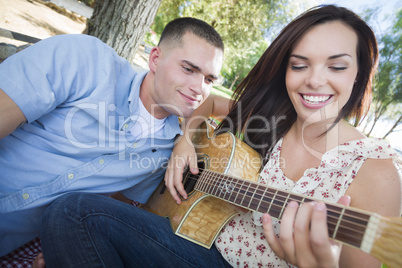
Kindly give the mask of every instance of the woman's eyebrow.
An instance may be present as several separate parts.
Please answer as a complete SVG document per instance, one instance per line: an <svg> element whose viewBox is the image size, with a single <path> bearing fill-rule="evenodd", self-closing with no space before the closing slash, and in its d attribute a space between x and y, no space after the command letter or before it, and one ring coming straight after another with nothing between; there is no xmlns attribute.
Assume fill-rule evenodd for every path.
<svg viewBox="0 0 402 268"><path fill-rule="evenodd" d="M346 56L351 57L352 57L352 56L346 53L344 53L335 55L329 57L329 59L334 59Z"/></svg>
<svg viewBox="0 0 402 268"><path fill-rule="evenodd" d="M328 57L328 59L334 59L346 56L349 57L353 57L349 54L345 53L340 53L342 54L331 55L333 56ZM308 59L307 57L295 54L292 54L288 57L293 57L305 60L309 60Z"/></svg>
<svg viewBox="0 0 402 268"><path fill-rule="evenodd" d="M308 58L300 55L294 54L292 54L288 57L292 57L299 58L304 60L308 60Z"/></svg>

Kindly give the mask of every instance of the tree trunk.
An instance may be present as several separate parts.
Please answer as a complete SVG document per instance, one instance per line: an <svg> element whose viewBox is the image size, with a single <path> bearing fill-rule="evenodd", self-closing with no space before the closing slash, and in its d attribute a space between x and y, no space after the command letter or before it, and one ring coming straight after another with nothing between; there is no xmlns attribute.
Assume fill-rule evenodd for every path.
<svg viewBox="0 0 402 268"><path fill-rule="evenodd" d="M375 115L374 118L373 123L368 133L367 133L364 135L370 136L372 131L373 131L374 128L379 118L379 115Z"/></svg>
<svg viewBox="0 0 402 268"><path fill-rule="evenodd" d="M388 135L392 133L397 126L402 122L402 114L392 127L383 137L384 140Z"/></svg>
<svg viewBox="0 0 402 268"><path fill-rule="evenodd" d="M153 21L159 6L162 0L120 0L116 1L112 0L97 0L92 16L88 23L88 34L98 38L113 48L118 54L131 62L134 58L139 45L140 44Z"/></svg>
<svg viewBox="0 0 402 268"><path fill-rule="evenodd" d="M229 88L230 91L232 91L234 86L238 79L240 75L238 75L240 74L236 75Z"/></svg>

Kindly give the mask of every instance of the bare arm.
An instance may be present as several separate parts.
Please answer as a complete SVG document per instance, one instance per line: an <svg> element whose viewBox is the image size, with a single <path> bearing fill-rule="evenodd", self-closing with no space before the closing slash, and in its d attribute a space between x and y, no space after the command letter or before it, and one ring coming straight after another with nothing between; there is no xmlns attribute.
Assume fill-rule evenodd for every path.
<svg viewBox="0 0 402 268"><path fill-rule="evenodd" d="M390 159L385 160L373 159L368 159L360 169L356 177L346 193L352 197L350 206L377 213L383 216L390 217L399 217L401 212L401 179L396 168ZM340 267L380 267L381 265L379 261L357 249L352 248L347 246L343 246L340 261Z"/></svg>
<svg viewBox="0 0 402 268"><path fill-rule="evenodd" d="M209 117L213 117L219 120L223 118L228 114L229 110L233 103L233 101L227 98L216 95L210 95L200 107L195 111L191 117L184 119L182 126L184 134L175 146L170 159L165 176L165 183L172 197L179 203L181 202L179 194L184 198L188 198L182 184L182 174L186 166L189 165L191 171L194 175L198 173L197 158L194 147L191 142L191 138L196 128Z"/></svg>
<svg viewBox="0 0 402 268"><path fill-rule="evenodd" d="M360 250L332 241L328 237L327 220L325 206L316 206L321 202L304 203L299 210L297 203L289 204L285 210L281 222L279 240L275 235L270 216L266 213L263 218L264 224L264 231L267 241L276 254L290 263L300 267L362 267L377 268L381 267L380 261ZM397 171L391 160L368 159L365 163L359 170L358 174L349 188L346 192L347 196L342 197L339 203L345 205L349 204L353 207L377 213L383 216L390 217L399 217L401 212L401 180ZM351 197L351 203L344 198L349 196Z"/></svg>
<svg viewBox="0 0 402 268"><path fill-rule="evenodd" d="M26 122L26 118L20 109L17 105L4 91L0 89L0 139L4 138L11 133L17 128Z"/></svg>

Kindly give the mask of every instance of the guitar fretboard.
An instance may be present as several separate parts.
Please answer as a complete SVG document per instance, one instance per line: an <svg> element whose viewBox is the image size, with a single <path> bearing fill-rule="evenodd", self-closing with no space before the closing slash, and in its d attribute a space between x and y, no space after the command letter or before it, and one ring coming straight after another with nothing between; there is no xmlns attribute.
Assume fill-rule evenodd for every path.
<svg viewBox="0 0 402 268"><path fill-rule="evenodd" d="M199 176L195 189L199 191L216 197L236 205L255 211L262 213L267 213L276 218L281 219L284 210L289 202L293 200L299 203L300 205L306 202L310 202L315 200L289 192L268 187L265 185L229 176L209 170L203 170ZM360 248L361 244L370 216L370 214L333 204L326 203L327 209L328 232L330 237L337 240Z"/></svg>

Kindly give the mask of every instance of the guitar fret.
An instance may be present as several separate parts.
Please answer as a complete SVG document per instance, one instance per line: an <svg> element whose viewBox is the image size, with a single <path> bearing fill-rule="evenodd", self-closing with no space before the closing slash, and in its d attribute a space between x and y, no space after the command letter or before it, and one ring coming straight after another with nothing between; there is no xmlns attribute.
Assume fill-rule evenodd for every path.
<svg viewBox="0 0 402 268"><path fill-rule="evenodd" d="M210 193L210 195L215 188L213 187L215 182L216 181L211 179L214 178L215 175L212 172L208 171L209 174L207 183L206 184L205 191L206 193Z"/></svg>
<svg viewBox="0 0 402 268"><path fill-rule="evenodd" d="M215 176L216 180L215 178L213 185L212 183L210 187L211 189L214 184L214 186L219 185L219 181L220 181L221 174L217 174L219 175ZM207 191L213 195L217 195L216 194L218 190L218 187L214 187L212 188L214 189ZM215 193L212 192L215 191Z"/></svg>
<svg viewBox="0 0 402 268"><path fill-rule="evenodd" d="M235 193L237 188L237 186L239 182L239 180L238 180L233 177L231 178L231 182L230 182L233 186L234 190L230 192L229 196L227 200L231 201L229 202L234 202L235 198L234 200L235 196L234 198L233 193Z"/></svg>
<svg viewBox="0 0 402 268"><path fill-rule="evenodd" d="M205 171L201 173L194 188L200 191L204 191L203 190L205 179L204 180L205 175Z"/></svg>
<svg viewBox="0 0 402 268"><path fill-rule="evenodd" d="M211 182L211 188L210 193L214 195L215 196L220 197L219 194L220 194L219 189L220 184L222 180L222 178L221 180L222 174L219 174L214 176L215 180L214 179L212 184Z"/></svg>
<svg viewBox="0 0 402 268"><path fill-rule="evenodd" d="M262 197L261 197L258 205L256 209L256 210L261 212L260 209L261 211L260 206L261 208L261 203L263 199L266 195L266 193L268 189L268 187L265 187L265 191L263 192ZM263 211L262 213L264 213Z"/></svg>
<svg viewBox="0 0 402 268"><path fill-rule="evenodd" d="M247 207L243 205L244 201L247 196L248 190L251 184L248 182L244 182L247 183L248 183L248 185L247 189L244 194L241 202L240 203L241 206L245 207Z"/></svg>
<svg viewBox="0 0 402 268"><path fill-rule="evenodd" d="M360 248L364 233L366 229L367 225L369 221L370 215L355 211L349 210L345 210L344 215L343 213L342 219L339 225L335 239L348 242L349 244ZM333 212L339 208L327 204L328 210L328 216L334 217L338 217L339 213ZM335 229L333 221L328 220L329 231L329 235L332 236L332 233ZM353 235L350 235L350 230L353 230Z"/></svg>
<svg viewBox="0 0 402 268"><path fill-rule="evenodd" d="M240 205L241 201L240 202L238 201L239 195L240 193L240 195L243 193L241 193L244 186L244 182L245 182L243 179L241 186L240 186L235 198L235 204Z"/></svg>
<svg viewBox="0 0 402 268"><path fill-rule="evenodd" d="M205 172L205 176L206 178L204 179L203 188L204 192L207 192L210 179L211 174L209 172Z"/></svg>
<svg viewBox="0 0 402 268"><path fill-rule="evenodd" d="M227 200L226 195L231 192L233 191L233 187L232 185L227 178L227 176L222 176L226 179L223 182L222 180L221 187L221 194L222 196L220 197L224 199Z"/></svg>
<svg viewBox="0 0 402 268"><path fill-rule="evenodd" d="M252 190L250 191L248 191L248 193L247 197L250 197L250 201L249 201L247 206L245 207L250 208L252 202L255 194L255 189L254 191ZM251 184L250 182L250 186L253 186L252 182ZM249 194L251 194L251 198L250 196ZM250 190L250 187L249 188Z"/></svg>
<svg viewBox="0 0 402 268"><path fill-rule="evenodd" d="M344 206L341 212L335 228L334 232L332 236L333 240L335 238L338 231L339 226L343 217L344 211L345 211L345 207Z"/></svg>
<svg viewBox="0 0 402 268"><path fill-rule="evenodd" d="M272 200L270 204L267 212L271 215L271 210L272 204L273 204L275 199L278 192L278 190L276 190L274 196L273 195Z"/></svg>
<svg viewBox="0 0 402 268"><path fill-rule="evenodd" d="M296 201L298 203L299 207L300 208L303 203L304 205L305 201L305 197L299 195L293 194L291 194L289 199L293 200L291 201Z"/></svg>
<svg viewBox="0 0 402 268"><path fill-rule="evenodd" d="M219 192L218 197L223 198L227 191L228 191L228 187L227 180L224 178L227 176L223 175L220 175L220 180L217 188L217 192Z"/></svg>
<svg viewBox="0 0 402 268"><path fill-rule="evenodd" d="M267 188L267 190L262 199L263 202L261 202L259 208L259 212L263 213L267 213L271 214L270 207L271 207L276 194L276 190Z"/></svg>
<svg viewBox="0 0 402 268"><path fill-rule="evenodd" d="M258 207L260 203L259 201L257 204L255 199L257 199L257 202L259 198L261 201L264 192L262 191L260 189L260 185L254 183L255 189L254 193L251 199L251 201L249 205L249 208L253 210L257 210ZM262 194L260 193L262 192Z"/></svg>
<svg viewBox="0 0 402 268"><path fill-rule="evenodd" d="M305 197L303 197L300 203L300 206L305 203Z"/></svg>
<svg viewBox="0 0 402 268"><path fill-rule="evenodd" d="M219 190L219 197L222 198L223 198L226 193L227 192L229 187L227 183L227 180L225 178L226 176L225 175L221 175L220 178L219 189L217 189L217 191Z"/></svg>
<svg viewBox="0 0 402 268"><path fill-rule="evenodd" d="M290 195L290 194L289 192L286 198L283 202L282 208L280 213L278 217L280 219L282 216L283 212L285 208Z"/></svg>

